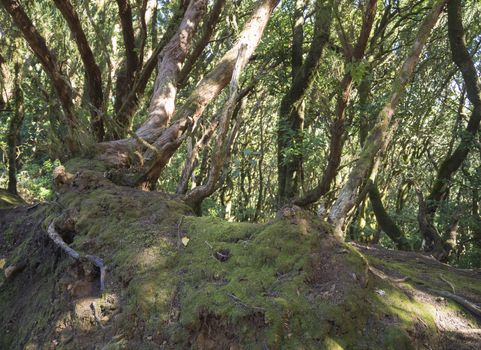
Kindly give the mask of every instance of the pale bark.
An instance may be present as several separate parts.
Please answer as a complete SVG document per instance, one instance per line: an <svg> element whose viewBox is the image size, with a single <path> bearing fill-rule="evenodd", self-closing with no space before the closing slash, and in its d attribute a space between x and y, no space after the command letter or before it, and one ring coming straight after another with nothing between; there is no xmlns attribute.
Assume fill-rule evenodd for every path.
<svg viewBox="0 0 481 350"><path fill-rule="evenodd" d="M216 0L213 6L208 18L204 23L202 30L201 36L196 42L192 51L186 60L179 74L177 83L179 87L182 87L187 81L190 73L192 69L202 53L205 48L208 44L218 22L226 1L227 0Z"/></svg>
<svg viewBox="0 0 481 350"><path fill-rule="evenodd" d="M55 223L52 221L48 227L47 232L48 236L53 242L56 245L65 253L73 259L77 261L80 261L84 260L88 261L99 269L99 287L100 291L103 291L105 284L106 266L101 258L92 255L82 254L78 252L69 246L62 238L55 228Z"/></svg>
<svg viewBox="0 0 481 350"><path fill-rule="evenodd" d="M204 110L210 102L218 96L223 89L230 81L240 47L246 43L246 57L250 58L259 43L272 12L278 3L278 0L260 0L241 32L238 39L231 49L224 55L211 71L204 76L182 106L174 113L172 124L165 129L157 128L146 130L142 141L138 137L97 144L97 157L111 165L120 166L127 165L134 161L131 157L135 150L143 151L147 150L141 160L144 165L145 172L137 179L136 184L146 188L152 188L169 160L191 131L201 117ZM153 146L146 147L145 142L154 142Z"/></svg>
<svg viewBox="0 0 481 350"><path fill-rule="evenodd" d="M421 25L413 45L392 86L392 92L387 102L379 113L376 124L371 131L362 150L359 158L350 173L347 181L341 190L336 201L330 211L329 220L334 226L334 230L336 235L343 237L343 224L350 210L354 207L359 189L361 185L369 176L373 163L382 147L385 146L386 141L391 131L391 120L402 95L406 88L406 86L413 76L415 67L419 59L421 52L431 33L447 0L439 0L433 7Z"/></svg>
<svg viewBox="0 0 481 350"><path fill-rule="evenodd" d="M240 48L237 61L232 75L232 79L230 85L230 95L223 107L220 113L219 124L219 132L216 138L216 146L211 159L211 167L206 184L196 187L187 193L184 198L185 202L197 208L202 201L216 190L216 186L220 178L223 167L230 148L229 142L226 142L231 121L238 98L238 82L242 71L247 62L245 53L246 49L246 44Z"/></svg>
<svg viewBox="0 0 481 350"><path fill-rule="evenodd" d="M125 136L124 134L128 127L130 127L131 119L138 107L137 103L139 98L144 92L147 84L158 62L158 57L163 48L165 47L176 32L178 26L182 19L183 10L179 10L171 19L165 32L160 40L155 47L155 48L151 55L146 61L138 75L132 87L122 102L117 114L121 130L117 134Z"/></svg>
<svg viewBox="0 0 481 350"><path fill-rule="evenodd" d="M137 131L137 135L142 138L149 134L154 129L164 128L169 122L174 112L177 89L177 82L181 67L188 53L192 43L192 38L203 15L206 7L206 0L191 0L178 29L176 34L172 37L170 41L164 48L159 55L158 68L158 74L155 83L154 89L149 108L149 114L148 118Z"/></svg>
<svg viewBox="0 0 481 350"><path fill-rule="evenodd" d="M251 17L246 23L237 41L234 45L223 57L212 70L202 79L184 104L175 114L173 120L173 124L163 131L157 138L154 145L158 150L158 154L154 155L151 151L147 151L144 157L148 164L148 169L139 181L149 183L151 187L158 178L161 172L169 160L181 144L189 132L201 116L205 108L223 89L230 81L235 64L240 48L246 44L246 58L251 57L260 41L271 14L279 0L260 0ZM159 132L154 129L150 134L155 134L147 136L154 136Z"/></svg>
<svg viewBox="0 0 481 350"><path fill-rule="evenodd" d="M4 57L0 53L0 109L4 108L10 99L13 93L13 79L11 79L10 73Z"/></svg>

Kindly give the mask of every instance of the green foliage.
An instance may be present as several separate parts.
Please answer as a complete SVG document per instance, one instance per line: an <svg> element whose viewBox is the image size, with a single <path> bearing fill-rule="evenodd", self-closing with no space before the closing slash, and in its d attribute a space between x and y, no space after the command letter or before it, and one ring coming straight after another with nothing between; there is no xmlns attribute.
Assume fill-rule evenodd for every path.
<svg viewBox="0 0 481 350"><path fill-rule="evenodd" d="M17 175L18 185L18 189L20 196L28 202L44 201L53 199L52 178L52 172L55 167L60 165L60 161L56 160L54 161L47 159L42 162L30 162L25 165ZM0 172L0 187L7 187L8 177L6 169L4 168L3 172Z"/></svg>

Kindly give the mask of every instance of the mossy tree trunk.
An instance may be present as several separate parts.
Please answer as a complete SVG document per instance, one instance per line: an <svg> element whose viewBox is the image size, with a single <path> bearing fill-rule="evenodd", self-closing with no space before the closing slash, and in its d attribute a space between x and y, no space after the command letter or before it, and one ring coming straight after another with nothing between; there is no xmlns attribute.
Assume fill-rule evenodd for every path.
<svg viewBox="0 0 481 350"><path fill-rule="evenodd" d="M380 227L396 245L398 249L403 250L411 250L410 244L405 237L404 233L401 231L394 221L389 215L386 210L382 202L381 194L380 193L377 184L371 182L369 190L369 199L371 203L372 209L375 215L377 221Z"/></svg>
<svg viewBox="0 0 481 350"><path fill-rule="evenodd" d="M451 0L448 4L448 34L451 50L452 57L454 62L462 74L468 98L472 105L473 109L464 133L460 140L458 145L452 153L447 155L439 167L436 178L429 194L426 199L425 210L420 209L420 214L426 215L421 221L426 221L426 225L421 225L421 232L426 243L425 247L427 251L435 251L436 255L443 256L449 255L454 247L446 242L436 242L444 240L437 232L434 228L434 217L440 205L446 198L452 177L459 169L466 158L472 146L481 121L481 88L476 68L469 52L466 46L464 30L462 22L462 9L460 0Z"/></svg>
<svg viewBox="0 0 481 350"><path fill-rule="evenodd" d="M277 138L278 146L277 150L278 174L278 196L279 204L282 205L291 200L298 195L302 163L302 138L304 119L304 97L312 82L320 62L324 48L329 39L334 1L317 0L315 6L315 15L314 32L310 47L304 62L302 64L302 19L301 21L303 3L296 3L297 8L295 22L293 29L292 62L292 82L289 89L283 97L280 104Z"/></svg>
<svg viewBox="0 0 481 350"><path fill-rule="evenodd" d="M294 203L301 206L307 206L317 201L329 191L337 175L341 160L345 136L345 125L346 123L345 112L350 99L353 85L353 78L350 69L348 68L341 82L340 92L337 97L335 115L330 130L331 137L330 138L329 152L327 165L321 178L318 184L315 188L308 192L301 198L295 200ZM362 28L354 48L345 53L346 59L348 65L359 64L363 58L371 32L377 8L377 0L370 0L366 5L363 21Z"/></svg>
<svg viewBox="0 0 481 350"><path fill-rule="evenodd" d="M348 214L355 205L358 198L358 192L361 186L369 177L375 160L381 149L385 146L393 130L392 128L391 121L400 99L413 75L422 50L432 31L447 0L441 0L436 2L430 12L421 24L417 35L413 45L392 86L392 91L389 99L378 115L376 124L370 132L358 160L355 164L350 173L347 181L341 190L337 199L331 209L329 216L329 221L333 224L336 235L344 237L343 226Z"/></svg>

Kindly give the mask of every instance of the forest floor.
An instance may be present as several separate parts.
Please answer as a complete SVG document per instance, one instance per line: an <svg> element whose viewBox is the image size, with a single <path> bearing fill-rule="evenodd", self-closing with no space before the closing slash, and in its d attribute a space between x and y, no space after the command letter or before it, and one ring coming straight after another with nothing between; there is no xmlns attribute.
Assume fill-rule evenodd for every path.
<svg viewBox="0 0 481 350"><path fill-rule="evenodd" d="M15 202L0 210L0 333L0 349L311 349L479 349L481 345L481 322L475 315L481 304L481 270L458 270L419 253L394 251L375 246L342 243L334 238L328 225L306 212L288 208L279 213L278 218L264 224L232 223L210 217L196 217L186 205L169 195L143 192L114 185L102 175L102 168L82 171L69 169L76 177L60 191L56 201L28 207ZM51 222L67 245L83 255L78 261L67 255L47 234ZM106 266L103 289L99 271L84 254L91 254L102 259Z"/></svg>

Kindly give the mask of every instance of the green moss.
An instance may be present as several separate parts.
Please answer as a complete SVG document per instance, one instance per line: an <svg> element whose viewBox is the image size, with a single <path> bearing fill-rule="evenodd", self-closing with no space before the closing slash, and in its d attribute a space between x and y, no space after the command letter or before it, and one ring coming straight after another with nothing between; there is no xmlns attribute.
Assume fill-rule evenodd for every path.
<svg viewBox="0 0 481 350"><path fill-rule="evenodd" d="M3 189L0 189L0 209L10 208L13 207L20 206L25 204L24 200L18 196L14 195Z"/></svg>
<svg viewBox="0 0 481 350"><path fill-rule="evenodd" d="M338 242L328 235L329 229L323 222L301 215L291 220L284 219L265 224L230 223L214 218L189 216L190 210L183 204L158 195L113 188L96 188L88 193L70 193L61 196L58 204L43 207L34 215L44 218L44 228L67 208L76 220L76 235L72 246L79 251L102 257L107 265L107 294L115 294L121 301L122 310L114 325L118 337L107 342L111 348L132 347L139 341L143 348L154 348L165 341L172 348L194 348L199 334L210 334L218 346L227 348L235 343L244 348L326 349L377 348L382 349L413 348L412 330L420 323L425 324L427 337L437 337L433 308L409 297L405 291L423 280L424 267L365 257L352 247ZM39 335L57 321L61 308L70 307L64 300L54 307L33 297L31 303L25 306L26 313L35 321L27 322L21 334L26 339L37 323L41 325ZM411 284L396 285L371 276L366 287L360 281L366 273L366 258L372 264L382 264L412 277ZM68 259L62 259L60 266L54 267L54 258L50 255L39 274L54 286L73 263ZM6 301L20 291L10 286L7 292L0 292L1 311L6 319L15 312L7 306ZM15 256L36 255L34 240L27 240L15 250ZM47 301L53 287L42 283L36 286ZM229 256L224 262L215 257L218 252ZM9 338L1 345L6 348L16 340ZM158 343L146 344L144 339L153 339Z"/></svg>
<svg viewBox="0 0 481 350"><path fill-rule="evenodd" d="M95 159L77 158L73 158L68 161L65 165L66 171L73 173L78 171L87 169L89 170L101 172L108 170L107 165L103 162Z"/></svg>
<svg viewBox="0 0 481 350"><path fill-rule="evenodd" d="M413 310L419 309L419 305L411 302L394 291L387 300L372 300L374 286L365 291L357 285L347 289L338 304L332 303L329 299L312 301L312 295L319 292L306 282L311 274L312 258L309 252L319 247L319 235L282 219L265 226L227 223L213 218L187 218L183 226L190 240L183 253L176 258L182 286L181 300L182 308L180 321L186 329L199 329L206 315L221 317L225 323L225 327L240 330L239 339L244 341L243 346L248 347L256 346L253 327L247 327L257 315L261 315L262 324L257 324L258 331L263 333L269 347L302 348L335 348L334 344L343 348L354 348L362 343L395 346L400 340L394 336L381 339L374 331L361 338L359 333L373 316L385 313L387 308L392 316L402 312L397 309L407 306ZM365 269L362 257L349 248L344 255L355 273L362 273ZM402 318L396 334L400 337L414 324L405 311ZM214 252L229 250L231 256L225 263L215 259ZM388 291L393 287L383 286ZM394 305L391 310L387 305Z"/></svg>

